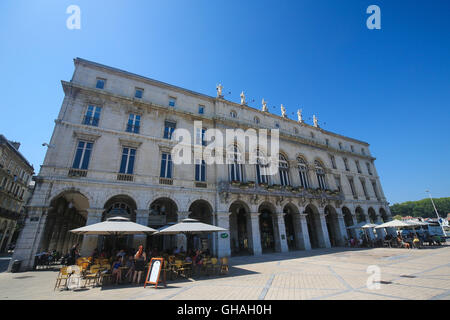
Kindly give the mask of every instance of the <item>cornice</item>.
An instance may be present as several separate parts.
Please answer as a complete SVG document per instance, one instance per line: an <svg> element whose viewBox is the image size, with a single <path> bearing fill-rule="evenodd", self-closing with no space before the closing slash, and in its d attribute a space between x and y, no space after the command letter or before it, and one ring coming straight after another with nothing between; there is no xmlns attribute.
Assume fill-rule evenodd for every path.
<svg viewBox="0 0 450 320"><path fill-rule="evenodd" d="M211 117L201 116L187 111L174 108L169 108L152 102L142 101L120 95L106 91L85 86L71 82L61 81L66 93L67 88L73 87L91 94L101 96L108 99L115 99L126 102L130 105L137 104L140 106L148 108L148 112L150 113L152 109L166 113L179 115L181 117L191 117L192 119L210 122L221 123L233 127L239 126L239 128L250 128L267 129L269 135L272 128L268 128L245 121L240 121L229 119L219 115L215 115ZM336 154L341 154L353 157L374 161L376 158L366 155L359 154L334 148L307 138L284 132L280 129L280 138L293 141L299 142L303 144L315 147ZM272 115L286 121L290 121L300 125L307 126L313 129L318 129L303 123L298 123L293 120L275 115ZM266 114L267 112L260 111L249 107L253 111L257 111ZM357 140L351 140L360 143L367 143ZM332 133L327 132L327 134L336 135ZM238 106L243 106L238 104L232 103ZM352 139L350 138L343 137L347 139Z"/></svg>

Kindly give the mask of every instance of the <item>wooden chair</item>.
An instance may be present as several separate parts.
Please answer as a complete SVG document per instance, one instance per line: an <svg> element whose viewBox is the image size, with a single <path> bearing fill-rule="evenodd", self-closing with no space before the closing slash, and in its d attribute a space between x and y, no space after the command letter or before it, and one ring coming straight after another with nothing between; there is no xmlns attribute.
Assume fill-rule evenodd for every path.
<svg viewBox="0 0 450 320"><path fill-rule="evenodd" d="M189 269L184 265L182 260L175 260L174 269L175 274L179 275L177 276L182 276L186 278L187 278L190 276L188 275Z"/></svg>
<svg viewBox="0 0 450 320"><path fill-rule="evenodd" d="M160 270L164 273L163 276L166 277L168 273L171 281L172 279L173 270L172 268L168 261L169 260L164 259L163 261L163 268ZM165 278L164 280L166 280Z"/></svg>
<svg viewBox="0 0 450 320"><path fill-rule="evenodd" d="M213 274L214 274L218 273L221 267L219 263L218 264L218 259L216 257L212 257L214 258L211 258L211 262L210 267L213 272Z"/></svg>
<svg viewBox="0 0 450 320"><path fill-rule="evenodd" d="M222 273L228 274L229 270L228 262L228 258L227 257L223 257L222 259L221 257L221 263L220 274L224 274Z"/></svg>
<svg viewBox="0 0 450 320"><path fill-rule="evenodd" d="M100 265L93 265L89 270L84 276L85 284L84 282L84 287L92 282L94 282L94 285L96 285L99 283L100 273Z"/></svg>
<svg viewBox="0 0 450 320"><path fill-rule="evenodd" d="M111 267L109 264L105 264L100 267L104 270L100 270L99 274L99 278L98 280L100 285L103 286L103 285L112 283L112 278Z"/></svg>
<svg viewBox="0 0 450 320"><path fill-rule="evenodd" d="M54 289L55 291L58 286L58 288L60 287L62 282L64 281L63 287L67 285L67 281L69 277L69 275L67 272L67 267L62 267L59 272L57 277Z"/></svg>

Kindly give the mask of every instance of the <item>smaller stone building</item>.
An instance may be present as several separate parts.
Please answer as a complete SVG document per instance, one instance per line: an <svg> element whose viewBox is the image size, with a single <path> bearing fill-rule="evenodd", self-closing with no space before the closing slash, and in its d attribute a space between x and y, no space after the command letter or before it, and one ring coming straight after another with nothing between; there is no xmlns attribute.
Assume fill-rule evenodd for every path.
<svg viewBox="0 0 450 320"><path fill-rule="evenodd" d="M6 252L12 242L16 237L18 229L17 226L24 217L24 207L32 193L29 187L29 183L34 171L33 167L19 151L20 143L16 142L10 141L4 136L0 134L0 252Z"/></svg>

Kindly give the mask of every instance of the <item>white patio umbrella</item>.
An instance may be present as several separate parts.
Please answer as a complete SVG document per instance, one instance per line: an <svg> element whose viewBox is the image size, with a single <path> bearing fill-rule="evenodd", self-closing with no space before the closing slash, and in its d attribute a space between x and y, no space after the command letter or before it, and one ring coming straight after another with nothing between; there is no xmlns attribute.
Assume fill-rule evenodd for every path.
<svg viewBox="0 0 450 320"><path fill-rule="evenodd" d="M176 224L163 229L154 233L153 235L160 235L181 234L179 233L186 234L196 234L216 232L227 231L229 230L223 228L201 222L195 219L187 218Z"/></svg>
<svg viewBox="0 0 450 320"><path fill-rule="evenodd" d="M216 232L221 232L228 231L227 229L208 224L199 221L191 218L187 218L176 224L163 229L153 234L154 235L167 235L184 234L188 237L195 234L202 234Z"/></svg>
<svg viewBox="0 0 450 320"><path fill-rule="evenodd" d="M114 217L102 222L86 226L71 230L69 231L76 234L91 235L124 235L143 234L147 234L152 233L157 231L152 228L129 221L129 219L121 217Z"/></svg>
<svg viewBox="0 0 450 320"><path fill-rule="evenodd" d="M411 224L398 220L393 220L379 225L375 227L376 229L381 228L391 228L389 227L398 228L407 227L411 227Z"/></svg>

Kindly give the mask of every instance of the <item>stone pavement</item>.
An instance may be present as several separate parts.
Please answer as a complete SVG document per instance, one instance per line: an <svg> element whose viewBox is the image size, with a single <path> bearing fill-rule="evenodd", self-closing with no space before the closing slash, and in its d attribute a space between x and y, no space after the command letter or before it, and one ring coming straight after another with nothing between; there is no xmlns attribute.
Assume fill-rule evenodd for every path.
<svg viewBox="0 0 450 320"><path fill-rule="evenodd" d="M234 257L230 259L230 272L228 276L213 276L187 280L169 281L167 288L159 288L127 285L111 286L73 291L52 291L58 271L39 271L19 273L0 273L0 299L91 299L160 300L172 299L195 300L207 299L230 300L264 300L287 299L291 300L308 299L343 299L347 300L364 299L450 299L450 245L416 250L385 248L363 249L337 248L267 254L260 256ZM379 266L381 274L381 281L375 283L379 289L369 289L365 283L372 274L366 271L370 265Z"/></svg>

